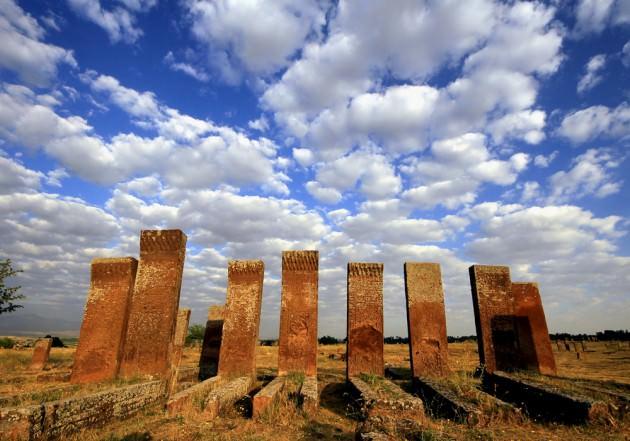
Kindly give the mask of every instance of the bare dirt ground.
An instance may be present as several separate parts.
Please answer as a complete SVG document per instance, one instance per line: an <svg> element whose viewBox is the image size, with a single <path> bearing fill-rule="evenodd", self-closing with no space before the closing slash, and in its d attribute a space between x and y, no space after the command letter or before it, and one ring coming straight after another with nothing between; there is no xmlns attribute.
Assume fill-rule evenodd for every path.
<svg viewBox="0 0 630 441"><path fill-rule="evenodd" d="M243 399L216 421L204 421L179 417L168 418L161 408L152 408L130 419L97 429L84 431L70 438L76 440L253 440L352 440L359 422L359 414L353 406L345 384L345 363L340 356L346 351L343 345L319 346L318 373L320 396L320 412L309 415L296 408L294 397L289 394L257 420L251 419L251 400ZM630 440L630 422L627 416L624 420L611 419L586 426L571 426L492 418L475 428L445 420L427 418L425 431L416 439L431 440ZM52 348L50 368L42 373L28 372L31 350L0 350L0 396L29 392L37 393L32 397L19 400L11 405L19 405L88 393L121 384L114 382L77 388L60 379L71 367L74 348ZM537 379L568 389L577 384L610 385L609 380L630 385L630 348L627 343L610 344L590 342L578 360L575 352L557 352L554 343L554 350L558 367L558 378ZM478 362L475 342L449 344L451 373L448 383L464 397L473 392L479 394L476 388L478 381L472 374ZM277 363L277 347L257 347L257 362L259 376L275 375ZM385 365L404 369L409 367L408 345L385 345ZM199 356L199 348L186 348L182 361L184 366L195 366Z"/></svg>

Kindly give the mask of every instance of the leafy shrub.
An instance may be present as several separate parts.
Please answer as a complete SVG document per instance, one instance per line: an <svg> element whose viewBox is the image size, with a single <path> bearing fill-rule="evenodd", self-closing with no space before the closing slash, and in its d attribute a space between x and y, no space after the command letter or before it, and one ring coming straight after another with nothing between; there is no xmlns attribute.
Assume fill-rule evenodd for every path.
<svg viewBox="0 0 630 441"><path fill-rule="evenodd" d="M12 339L7 337L4 337L0 338L0 348L6 349L10 349L14 347L15 345L15 341Z"/></svg>

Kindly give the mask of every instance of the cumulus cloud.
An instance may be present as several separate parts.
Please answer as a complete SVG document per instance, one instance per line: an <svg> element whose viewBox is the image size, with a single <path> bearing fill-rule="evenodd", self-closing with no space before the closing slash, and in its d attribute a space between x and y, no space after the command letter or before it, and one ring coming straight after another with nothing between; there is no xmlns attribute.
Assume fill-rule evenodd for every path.
<svg viewBox="0 0 630 441"><path fill-rule="evenodd" d="M620 160L612 155L610 151L603 149L591 149L573 159L571 169L567 171L558 171L550 177L551 193L548 199L551 203L565 202L574 199L590 195L598 198L602 198L618 192L623 182L615 180L612 171L620 165Z"/></svg>
<svg viewBox="0 0 630 441"><path fill-rule="evenodd" d="M210 79L210 75L202 69L199 68L189 63L181 61L176 61L174 54L170 50L164 58L164 62L171 70L181 72L201 82L208 82Z"/></svg>
<svg viewBox="0 0 630 441"><path fill-rule="evenodd" d="M142 30L137 26L136 13L142 12L146 12L156 4L158 0L127 0L119 2L125 6L116 6L109 10L105 9L101 4L100 0L66 0L70 7L76 14L92 22L106 31L109 37L110 41L114 43L123 42L131 44L136 42L143 34Z"/></svg>
<svg viewBox="0 0 630 441"><path fill-rule="evenodd" d="M192 24L192 33L200 43L208 49L208 59L229 83L238 81L243 71L259 74L270 74L287 65L293 54L297 52L312 32L319 33L319 28L324 24L325 12L317 1L306 1L300 2L280 1L244 2L236 0L223 0L218 2L199 0L188 0L184 4Z"/></svg>
<svg viewBox="0 0 630 441"><path fill-rule="evenodd" d="M514 183L519 173L525 169L529 161L528 155L521 153L513 154L507 161L493 158L486 145L486 137L479 133L470 133L459 137L435 141L431 147L432 158L409 158L401 168L402 172L410 177L411 181L417 183L403 192L402 197L411 204L421 208L431 208L439 204L452 209L475 201L478 187L485 182L504 186Z"/></svg>
<svg viewBox="0 0 630 441"><path fill-rule="evenodd" d="M58 66L62 64L67 64L73 67L77 65L72 52L57 46L42 42L45 32L34 17L28 14L12 0L1 0L0 5L0 50L0 68L6 69L16 73L19 78L28 84L38 86L46 86L56 77Z"/></svg>
<svg viewBox="0 0 630 441"><path fill-rule="evenodd" d="M606 54L599 54L592 57L585 66L585 73L580 79L577 85L577 92L581 94L593 88L601 82L603 78L601 74L602 69L605 67L606 61Z"/></svg>
<svg viewBox="0 0 630 441"><path fill-rule="evenodd" d="M589 34L602 32L606 27L630 23L630 4L625 0L579 0L575 10L576 22L574 30L575 37L583 37Z"/></svg>
<svg viewBox="0 0 630 441"><path fill-rule="evenodd" d="M627 103L623 103L614 108L600 105L593 106L570 113L565 116L558 131L560 135L565 137L577 144L586 142L599 137L614 138L626 138L630 133L630 108Z"/></svg>
<svg viewBox="0 0 630 441"><path fill-rule="evenodd" d="M43 173L31 170L25 167L15 160L4 156L0 154L0 193L5 194L11 194L17 192L22 192L34 190L39 188L43 177Z"/></svg>

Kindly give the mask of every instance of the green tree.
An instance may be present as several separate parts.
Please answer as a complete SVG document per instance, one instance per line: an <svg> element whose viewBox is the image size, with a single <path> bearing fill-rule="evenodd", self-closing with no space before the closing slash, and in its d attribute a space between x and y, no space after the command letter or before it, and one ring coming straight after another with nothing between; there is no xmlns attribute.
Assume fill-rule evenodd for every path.
<svg viewBox="0 0 630 441"><path fill-rule="evenodd" d="M186 339L186 344L190 344L194 341L197 340L202 341L204 337L205 331L205 326L200 324L194 324L189 327L189 331L187 336Z"/></svg>
<svg viewBox="0 0 630 441"><path fill-rule="evenodd" d="M18 308L22 308L22 306L14 303L16 300L23 299L24 295L18 293L21 286L8 287L5 283L5 279L14 276L23 270L13 270L10 259L6 259L4 260L0 260L0 314L14 311Z"/></svg>

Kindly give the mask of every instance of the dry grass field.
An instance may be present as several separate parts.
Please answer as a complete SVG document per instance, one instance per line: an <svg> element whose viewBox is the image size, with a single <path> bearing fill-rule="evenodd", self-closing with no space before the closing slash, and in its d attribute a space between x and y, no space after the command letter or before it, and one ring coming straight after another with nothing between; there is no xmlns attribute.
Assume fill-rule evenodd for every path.
<svg viewBox="0 0 630 441"><path fill-rule="evenodd" d="M219 419L212 421L166 417L162 409L152 408L130 419L97 429L84 431L70 438L76 440L253 440L352 440L359 421L359 414L353 405L344 381L345 363L341 357L345 350L343 344L319 347L318 375L321 398L319 413L310 416L296 408L290 388L280 402L271 408L257 421L249 417L251 402L245 398ZM533 422L529 420L512 420L497 413L475 428L445 420L427 418L424 431L416 439L431 440L630 440L630 418L609 418L591 425L577 426ZM0 396L33 392L33 396L14 401L10 405L27 404L43 400L52 400L105 389L119 383L107 383L80 388L68 385L63 376L72 366L73 348L52 348L50 369L38 374L27 371L31 350L0 349ZM559 377L535 379L567 389L575 389L582 392L591 386L612 388L610 381L630 386L630 349L627 343L611 345L591 342L578 360L575 352L555 352ZM459 395L491 412L492 400L484 400L484 394L477 389L479 382L472 374L478 362L475 342L449 344L450 364L453 371L447 382ZM257 362L260 378L274 375L277 364L277 347L261 347L257 351ZM409 357L407 345L385 345L386 366L409 369ZM194 366L199 356L199 348L187 348L182 359L183 365Z"/></svg>

